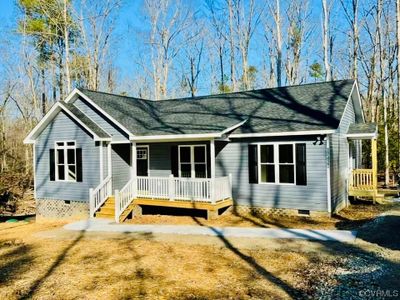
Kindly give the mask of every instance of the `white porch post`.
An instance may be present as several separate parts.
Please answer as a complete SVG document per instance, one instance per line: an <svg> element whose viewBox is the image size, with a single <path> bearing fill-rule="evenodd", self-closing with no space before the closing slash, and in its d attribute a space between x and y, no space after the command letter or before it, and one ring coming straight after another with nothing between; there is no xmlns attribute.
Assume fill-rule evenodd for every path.
<svg viewBox="0 0 400 300"><path fill-rule="evenodd" d="M89 191L89 217L92 218L94 217L94 205L93 192L93 188L90 188Z"/></svg>
<svg viewBox="0 0 400 300"><path fill-rule="evenodd" d="M100 182L102 182L104 178L104 172L103 168L104 168L103 164L104 160L103 155L103 141L101 141L100 144Z"/></svg>
<svg viewBox="0 0 400 300"><path fill-rule="evenodd" d="M112 167L111 150L111 142L108 142L107 147L107 166L108 170L107 175L110 176L111 176L112 171Z"/></svg>
<svg viewBox="0 0 400 300"><path fill-rule="evenodd" d="M136 142L132 142L131 147L131 178L133 181L133 197L136 198L137 194L137 151Z"/></svg>
<svg viewBox="0 0 400 300"><path fill-rule="evenodd" d="M211 175L210 173L211 183L211 202L214 203L215 203L217 199L215 199L215 157L215 140L213 139L211 140L210 141L210 167Z"/></svg>

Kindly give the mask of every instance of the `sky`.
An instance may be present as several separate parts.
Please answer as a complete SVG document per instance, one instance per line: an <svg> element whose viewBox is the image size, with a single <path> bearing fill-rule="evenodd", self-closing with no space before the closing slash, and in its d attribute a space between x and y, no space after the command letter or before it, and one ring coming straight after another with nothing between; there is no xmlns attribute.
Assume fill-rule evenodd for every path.
<svg viewBox="0 0 400 300"><path fill-rule="evenodd" d="M121 9L120 9L115 31L117 43L112 47L115 47L115 62L120 74L120 80L132 76L138 72L143 72L135 60L138 56L141 47L140 42L137 38L136 32L140 31L144 22L142 14L142 0L124 0ZM3 28L8 31L15 29L16 23L16 19L19 14L14 0L0 0L0 34ZM311 19L313 19L315 30L317 33L320 29L321 19L321 0L310 0L310 4L312 9L312 14ZM260 47L252 47L249 56L249 62L253 65L260 65L260 61L265 53ZM194 7L198 8L200 12L205 8L205 0L189 0L194 2ZM316 33L313 41L317 47L321 47L321 43L318 39L320 34ZM259 43L264 43L264 37L258 37ZM18 35L13 35L14 42L17 42ZM201 89L209 89L208 85L200 88Z"/></svg>

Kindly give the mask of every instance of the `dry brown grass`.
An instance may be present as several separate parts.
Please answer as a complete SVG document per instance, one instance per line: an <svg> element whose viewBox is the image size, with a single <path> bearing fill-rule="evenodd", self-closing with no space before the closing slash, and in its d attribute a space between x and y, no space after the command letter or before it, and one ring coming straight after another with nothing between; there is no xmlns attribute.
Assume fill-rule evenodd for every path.
<svg viewBox="0 0 400 300"><path fill-rule="evenodd" d="M177 298L184 299L195 299L232 298L236 299L255 298L263 299L267 297L284 298L291 296L300 295L304 292L295 287L299 279L293 271L306 266L309 259L307 255L290 251L284 251L260 249L238 249L229 242L223 247L216 244L192 244L153 240L151 236L119 235L110 235L103 239L91 234L75 233L59 238L44 238L34 234L42 231L59 228L61 224L25 224L21 223L7 224L2 223L0 227L1 234L0 249L0 299L23 299L27 298L48 299L130 299L134 298L163 299Z"/></svg>
<svg viewBox="0 0 400 300"><path fill-rule="evenodd" d="M256 215L235 213L230 211L223 214L214 220L206 220L205 217L195 217L188 215L173 216L165 214L146 214L126 221L127 223L138 224L166 224L171 225L175 224L186 225L197 225L200 221L203 226L219 226L224 227L229 226L252 227L277 228L323 229L353 229L369 221L384 211L393 208L394 204L374 205L370 202L359 202L342 210L331 218L327 217L311 217L264 215ZM182 214L185 213L181 210Z"/></svg>
<svg viewBox="0 0 400 300"><path fill-rule="evenodd" d="M221 237L182 236L123 234L104 234L84 232L71 232L61 229L62 223L0 223L0 299L199 299L262 299L313 298L320 282L328 282L332 285L341 285L340 281L328 275L339 267L345 267L345 259L351 254L357 256L367 256L375 260L374 244L358 245L280 240L228 239Z"/></svg>

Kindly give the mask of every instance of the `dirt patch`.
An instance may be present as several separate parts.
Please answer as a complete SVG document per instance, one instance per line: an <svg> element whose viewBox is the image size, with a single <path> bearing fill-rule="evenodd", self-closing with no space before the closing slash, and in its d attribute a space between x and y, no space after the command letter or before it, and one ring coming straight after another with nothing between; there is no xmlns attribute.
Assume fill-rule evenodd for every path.
<svg viewBox="0 0 400 300"><path fill-rule="evenodd" d="M247 227L276 228L320 229L355 229L376 217L378 215L399 205L400 204L392 204L374 205L368 202L359 202L351 205L338 213L331 218L327 217L307 217L287 216L265 215L259 215L243 214L231 212L226 212L214 220L207 220L196 211L194 215L189 211L177 211L177 215L155 214L147 214L127 220L126 223L137 224L194 225L228 227L232 226Z"/></svg>

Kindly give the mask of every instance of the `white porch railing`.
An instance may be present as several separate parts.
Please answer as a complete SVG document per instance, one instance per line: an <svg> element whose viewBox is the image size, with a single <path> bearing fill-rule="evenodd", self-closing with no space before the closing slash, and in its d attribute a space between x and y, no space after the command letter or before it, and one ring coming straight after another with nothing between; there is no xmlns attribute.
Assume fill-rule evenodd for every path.
<svg viewBox="0 0 400 300"><path fill-rule="evenodd" d="M232 179L230 174L229 176L216 178L214 180L215 192L214 190L215 195L214 198L217 200L221 200L229 198L232 198Z"/></svg>
<svg viewBox="0 0 400 300"><path fill-rule="evenodd" d="M125 210L130 204L135 197L136 192L136 181L135 179L131 179L120 191L116 190L115 191L115 220L118 224L119 223L120 217Z"/></svg>
<svg viewBox="0 0 400 300"><path fill-rule="evenodd" d="M177 178L172 176L166 177L137 177L138 184L137 187L137 196L144 198L161 199L208 202L214 203L215 201L227 199L232 197L231 190L231 181L230 176L215 178L214 179L208 178Z"/></svg>
<svg viewBox="0 0 400 300"><path fill-rule="evenodd" d="M232 192L231 175L212 179L210 178L176 178L172 176L166 177L149 177L139 176L129 181L120 191L115 190L115 220L118 224L122 214L135 198L163 199L172 201L176 200L185 201L197 201L213 203L222 200L232 198Z"/></svg>
<svg viewBox="0 0 400 300"><path fill-rule="evenodd" d="M94 189L89 189L89 199L90 217L94 217L95 212L96 212L111 194L112 184L111 186L112 179L111 181L111 176L109 175Z"/></svg>
<svg viewBox="0 0 400 300"><path fill-rule="evenodd" d="M149 177L137 176L137 188L138 186L137 193L138 197L147 198L168 199L170 196L170 177Z"/></svg>

